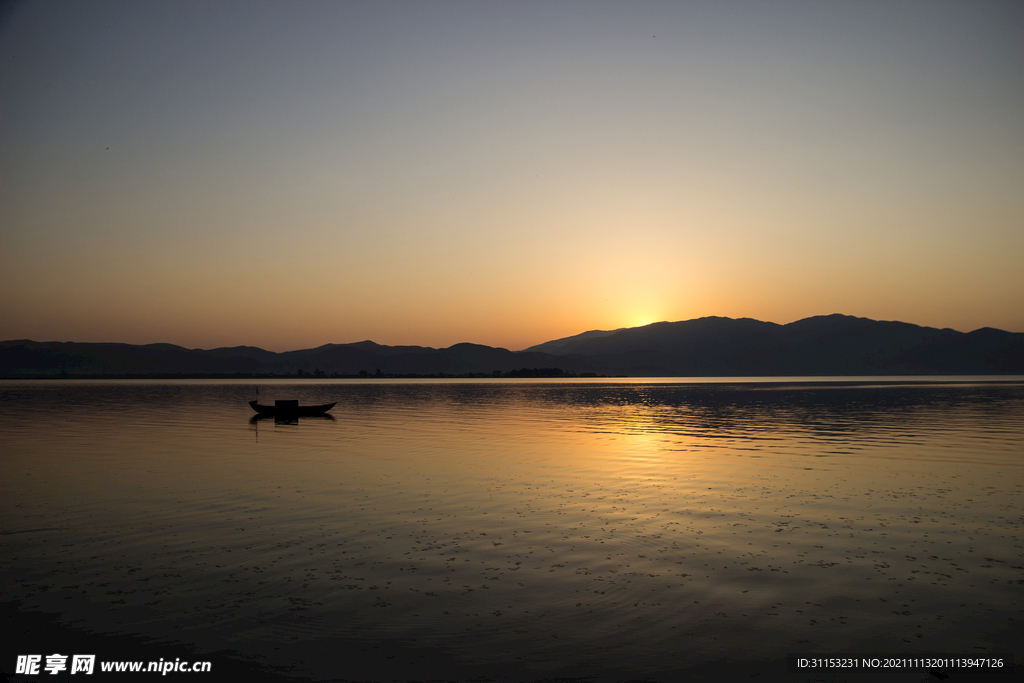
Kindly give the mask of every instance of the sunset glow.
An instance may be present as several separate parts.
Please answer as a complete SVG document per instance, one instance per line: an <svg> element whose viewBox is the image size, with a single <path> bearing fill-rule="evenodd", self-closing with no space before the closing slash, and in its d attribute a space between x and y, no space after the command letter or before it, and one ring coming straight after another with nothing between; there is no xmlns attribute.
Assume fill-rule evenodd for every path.
<svg viewBox="0 0 1024 683"><path fill-rule="evenodd" d="M188 348L251 345L277 351L364 340L440 347L466 341L515 349L582 332L717 315L783 322L833 312L968 331L985 325L1024 333L1024 192L1024 81L1019 74L1024 5L998 2L715 2L147 3L39 1L15 6L0 25L0 339L180 344Z"/></svg>

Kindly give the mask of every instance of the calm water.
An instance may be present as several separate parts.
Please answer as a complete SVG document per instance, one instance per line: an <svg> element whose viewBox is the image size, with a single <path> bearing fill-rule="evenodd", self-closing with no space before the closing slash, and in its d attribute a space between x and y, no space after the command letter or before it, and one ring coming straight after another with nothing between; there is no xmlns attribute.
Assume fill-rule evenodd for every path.
<svg viewBox="0 0 1024 683"><path fill-rule="evenodd" d="M338 403L330 418L300 418L292 424L252 419L253 384L206 381L24 382L0 381L2 591L6 607L51 625L26 637L48 655L48 638L87 639L100 659L133 659L134 648L148 642L162 657L248 663L254 671L304 678L359 680L425 679L537 680L558 677L675 680L682 674L713 677L726 669L770 675L783 670L786 652L1015 652L1024 655L1024 383L891 383L383 382L262 383L260 397ZM3 671L13 668L14 653L4 651Z"/></svg>

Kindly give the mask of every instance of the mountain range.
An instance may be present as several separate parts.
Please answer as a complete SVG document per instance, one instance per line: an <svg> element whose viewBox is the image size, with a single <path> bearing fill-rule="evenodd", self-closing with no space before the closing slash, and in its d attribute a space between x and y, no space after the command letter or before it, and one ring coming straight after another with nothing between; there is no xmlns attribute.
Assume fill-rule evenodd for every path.
<svg viewBox="0 0 1024 683"><path fill-rule="evenodd" d="M608 331L594 330L516 351L468 343L440 349L417 346L386 346L366 341L278 353L248 346L201 350L166 344L137 345L109 343L42 342L15 340L0 342L0 377L37 377L139 375L467 376L524 375L554 376L561 374L636 376L775 376L1024 374L1024 335L985 327L968 333L836 314L808 318L784 325L744 318L709 317Z"/></svg>

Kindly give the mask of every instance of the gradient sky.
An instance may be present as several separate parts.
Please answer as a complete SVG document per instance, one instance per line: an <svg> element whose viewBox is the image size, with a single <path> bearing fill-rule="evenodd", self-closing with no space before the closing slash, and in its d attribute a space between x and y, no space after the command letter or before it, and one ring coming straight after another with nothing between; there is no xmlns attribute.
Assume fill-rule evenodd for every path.
<svg viewBox="0 0 1024 683"><path fill-rule="evenodd" d="M101 2L89 2L37 1L6 8L0 28L0 340L166 342L201 348L247 344L278 351L362 340L441 347L465 341L516 349L578 332L716 315L785 322L835 312L968 331L985 325L1024 333L1024 3L1018 1L748 2Z"/></svg>

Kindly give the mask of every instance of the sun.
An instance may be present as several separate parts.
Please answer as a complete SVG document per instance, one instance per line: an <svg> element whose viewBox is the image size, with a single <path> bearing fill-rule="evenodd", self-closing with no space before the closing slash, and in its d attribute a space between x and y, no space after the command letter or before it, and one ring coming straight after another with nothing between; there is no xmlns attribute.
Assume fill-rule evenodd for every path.
<svg viewBox="0 0 1024 683"><path fill-rule="evenodd" d="M655 315L647 314L641 314L639 315L631 316L631 319L626 327L641 327L649 325L659 321Z"/></svg>

